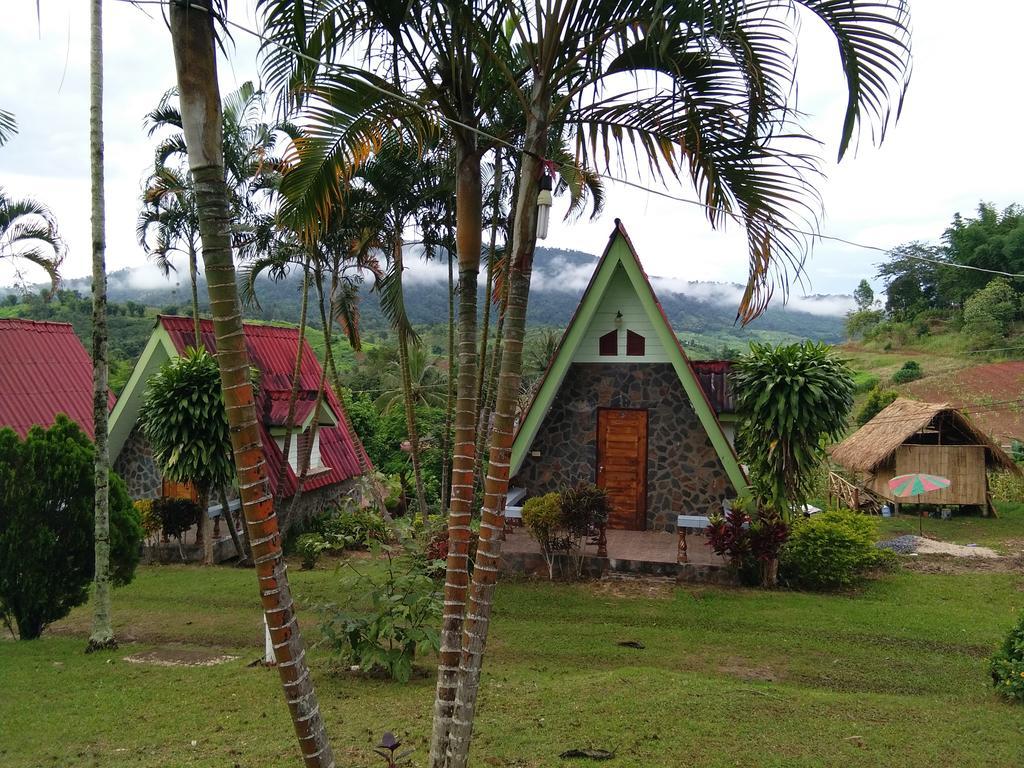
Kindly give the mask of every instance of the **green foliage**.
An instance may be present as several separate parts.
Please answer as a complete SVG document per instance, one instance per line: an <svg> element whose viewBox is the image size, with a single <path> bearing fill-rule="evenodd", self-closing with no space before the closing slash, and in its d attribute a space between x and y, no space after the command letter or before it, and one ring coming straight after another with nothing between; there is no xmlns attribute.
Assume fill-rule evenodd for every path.
<svg viewBox="0 0 1024 768"><path fill-rule="evenodd" d="M567 551L571 540L565 527L561 505L561 495L557 492L553 492L529 499L524 503L522 515L523 524L539 545L549 571L549 578L553 579L554 569L554 561L556 554Z"/></svg>
<svg viewBox="0 0 1024 768"><path fill-rule="evenodd" d="M75 606L86 602L94 571L94 445L76 424L60 414L51 428L33 427L22 442L11 429L0 429L0 615L8 625L16 623L21 639L35 639L48 624L65 616ZM121 479L111 472L109 490L111 580L116 586L131 582L137 564L142 531L139 519Z"/></svg>
<svg viewBox="0 0 1024 768"><path fill-rule="evenodd" d="M559 493L561 518L568 535L578 542L587 536L592 529L605 524L611 511L611 507L606 491L588 482L580 482L575 485L564 489Z"/></svg>
<svg viewBox="0 0 1024 768"><path fill-rule="evenodd" d="M365 549L374 542L385 542L390 534L384 520L370 508L344 507L321 522L318 529L331 543L333 549Z"/></svg>
<svg viewBox="0 0 1024 768"><path fill-rule="evenodd" d="M988 472L988 479L989 489L992 494L994 501L1016 503L1024 501L1024 479L1009 472L1003 471ZM1014 461L1019 461L1016 451L1014 451Z"/></svg>
<svg viewBox="0 0 1024 768"><path fill-rule="evenodd" d="M1022 613L1016 625L1010 630L1002 644L989 661L989 669L993 685L997 693L1011 700L1024 704L1024 613Z"/></svg>
<svg viewBox="0 0 1024 768"><path fill-rule="evenodd" d="M440 648L439 634L435 628L439 623L443 606L442 595L437 584L423 566L423 562L408 546L399 552L393 547L383 547L387 565L382 572L359 572L349 560L346 564L355 577L343 581L341 591L345 598L341 603L322 606L320 627L326 644L349 662L372 674L381 672L397 682L406 682L411 678L416 653L435 652Z"/></svg>
<svg viewBox="0 0 1024 768"><path fill-rule="evenodd" d="M857 372L853 374L854 390L854 394L861 394L873 390L878 384L880 379L878 375L865 372Z"/></svg>
<svg viewBox="0 0 1024 768"><path fill-rule="evenodd" d="M161 497L152 501L152 512L159 519L163 535L180 541L185 533L194 525L199 525L203 511L198 504L190 499Z"/></svg>
<svg viewBox="0 0 1024 768"><path fill-rule="evenodd" d="M872 419L876 415L897 399L899 393L894 390L886 389L875 387L871 392L864 404L855 416L855 422L858 427L862 426Z"/></svg>
<svg viewBox="0 0 1024 768"><path fill-rule="evenodd" d="M866 337L878 327L884 321L884 312L880 310L863 309L847 314L844 326L847 337L851 339Z"/></svg>
<svg viewBox="0 0 1024 768"><path fill-rule="evenodd" d="M235 475L227 419L222 399L219 369L216 361L206 349L188 348L183 356L170 359L148 382L139 417L141 428L152 449L154 459L164 477L175 482L192 484L198 490L201 499L205 499L211 490L229 484Z"/></svg>
<svg viewBox="0 0 1024 768"><path fill-rule="evenodd" d="M780 571L783 579L794 586L814 590L833 590L851 587L867 572L881 563L884 555L875 545L877 534L875 522L867 516L847 510L820 513L793 523L790 536L781 553Z"/></svg>
<svg viewBox="0 0 1024 768"><path fill-rule="evenodd" d="M865 278L861 280L853 292L853 296L859 311L863 311L870 310L874 302L874 292L870 285Z"/></svg>
<svg viewBox="0 0 1024 768"><path fill-rule="evenodd" d="M332 543L327 540L322 534L316 533L307 533L299 536L296 541L295 548L296 553L301 559L301 566L303 570L310 570L315 567L322 553L332 549Z"/></svg>
<svg viewBox="0 0 1024 768"><path fill-rule="evenodd" d="M1019 205L1011 205L999 212L992 204L979 203L976 218L964 218L957 214L943 236L945 248L952 262L984 269L1014 273L1024 273L1024 209ZM954 301L965 305L969 297L996 280L1003 279L975 270L956 270L955 279L949 279L949 293Z"/></svg>
<svg viewBox="0 0 1024 768"><path fill-rule="evenodd" d="M908 360L903 364L901 368L894 373L892 377L892 382L896 384L907 383L919 379L923 376L923 372L919 363L914 360Z"/></svg>
<svg viewBox="0 0 1024 768"><path fill-rule="evenodd" d="M886 298L886 312L892 320L905 321L930 308L950 306L950 301L943 291L943 262L948 261L945 252L937 247L915 241L894 248L888 255L889 261L879 266L878 276L885 282Z"/></svg>
<svg viewBox="0 0 1024 768"><path fill-rule="evenodd" d="M998 346L1009 331L1011 322L1019 316L1019 297L1006 279L996 278L965 300L963 311L963 332L968 338L969 349L982 350Z"/></svg>
<svg viewBox="0 0 1024 768"><path fill-rule="evenodd" d="M138 514L144 537L148 539L162 532L162 521L160 517L153 509L154 500L150 499L141 499L133 502L133 506Z"/></svg>
<svg viewBox="0 0 1024 768"><path fill-rule="evenodd" d="M816 467L824 458L825 439L838 439L845 429L849 412L852 406L854 385L851 372L845 363L834 355L828 345L805 342L786 346L751 345L750 352L735 363L732 382L737 409L742 418L737 437L741 455L748 466L754 492L767 504L785 517L794 506L802 506L806 501Z"/></svg>
<svg viewBox="0 0 1024 768"><path fill-rule="evenodd" d="M713 515L706 530L707 543L716 554L727 559L736 571L742 583L749 585L775 586L774 566L777 562L780 550L789 536L789 526L777 512L760 508L753 501L737 498L725 515Z"/></svg>

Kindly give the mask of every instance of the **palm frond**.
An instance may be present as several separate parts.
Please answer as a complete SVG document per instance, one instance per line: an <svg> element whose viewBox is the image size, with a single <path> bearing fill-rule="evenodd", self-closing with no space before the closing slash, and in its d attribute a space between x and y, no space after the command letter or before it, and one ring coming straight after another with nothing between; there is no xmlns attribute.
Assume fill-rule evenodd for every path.
<svg viewBox="0 0 1024 768"><path fill-rule="evenodd" d="M0 108L0 147L4 146L17 132L17 123L13 113Z"/></svg>

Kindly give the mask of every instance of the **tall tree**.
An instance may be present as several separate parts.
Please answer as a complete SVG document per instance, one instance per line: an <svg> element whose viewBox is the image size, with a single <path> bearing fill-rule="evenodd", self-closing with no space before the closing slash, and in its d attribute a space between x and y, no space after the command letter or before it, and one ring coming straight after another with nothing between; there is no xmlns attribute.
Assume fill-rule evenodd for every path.
<svg viewBox="0 0 1024 768"><path fill-rule="evenodd" d="M215 9L181 1L170 3L169 19L181 104L182 125L197 196L206 275L217 346L217 355L243 509L250 536L265 619L274 645L278 669L305 765L309 768L331 768L334 760L305 658L305 650L296 617L281 549L281 539L269 485L251 383L231 248L229 191L225 182L222 115L216 65L215 14L224 12L224 3L214 3Z"/></svg>
<svg viewBox="0 0 1024 768"><path fill-rule="evenodd" d="M859 283L854 291L853 296L859 311L865 311L870 310L874 302L874 292L870 285L866 279L862 279Z"/></svg>
<svg viewBox="0 0 1024 768"><path fill-rule="evenodd" d="M90 4L90 162L91 184L93 417L95 438L94 479L95 552L94 603L92 629L86 652L117 648L111 620L110 581L111 577L110 554L108 417L109 411L107 339L107 292L105 262L105 207L104 184L102 16L102 0L93 0Z"/></svg>

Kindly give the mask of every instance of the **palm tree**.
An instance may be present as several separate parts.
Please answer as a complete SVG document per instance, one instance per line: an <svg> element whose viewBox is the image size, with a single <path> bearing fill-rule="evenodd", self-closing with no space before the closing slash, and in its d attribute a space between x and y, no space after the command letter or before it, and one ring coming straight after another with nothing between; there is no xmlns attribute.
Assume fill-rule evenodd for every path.
<svg viewBox="0 0 1024 768"><path fill-rule="evenodd" d="M47 206L30 198L12 199L0 186L0 260L14 262L24 260L45 271L51 282L51 293L55 291L59 281L59 270L65 254L65 246L59 234L55 217Z"/></svg>
<svg viewBox="0 0 1024 768"><path fill-rule="evenodd" d="M415 347L410 350L408 360L409 377L411 381L411 398L415 406L444 407L446 400L447 378L437 365L437 361L429 359L426 350L421 347ZM397 360L393 365L393 369L385 382L383 391L375 401L375 405L382 413L386 413L405 401L406 397L403 380L405 378L398 370L399 366Z"/></svg>
<svg viewBox="0 0 1024 768"><path fill-rule="evenodd" d="M143 207L139 214L136 226L137 240L166 277L174 269L173 256L175 252L183 253L187 259L190 283L195 342L197 349L201 343L198 289L198 255L201 247L199 221L194 190L186 172L159 163L146 183L143 194Z"/></svg>
<svg viewBox="0 0 1024 768"><path fill-rule="evenodd" d="M107 424L109 411L107 341L107 291L105 265L105 208L103 155L104 151L102 112L103 77L102 40L102 0L93 0L90 4L90 143L92 256L92 350L93 372L93 418L95 438L94 481L95 490L94 521L95 589L92 629L86 652L117 648L111 621L110 578L109 471L108 428Z"/></svg>
<svg viewBox="0 0 1024 768"><path fill-rule="evenodd" d="M4 146L17 131L17 123L13 113L0 108L0 147Z"/></svg>
<svg viewBox="0 0 1024 768"><path fill-rule="evenodd" d="M169 7L169 20L181 101L183 131L197 197L206 276L212 312L223 391L243 509L248 528L265 617L275 649L279 672L305 765L328 768L335 763L310 677L281 550L281 540L268 480L249 371L231 249L231 214L229 189L225 181L222 114L217 75L214 18L225 10L222 3L211 3L209 9L172 2Z"/></svg>

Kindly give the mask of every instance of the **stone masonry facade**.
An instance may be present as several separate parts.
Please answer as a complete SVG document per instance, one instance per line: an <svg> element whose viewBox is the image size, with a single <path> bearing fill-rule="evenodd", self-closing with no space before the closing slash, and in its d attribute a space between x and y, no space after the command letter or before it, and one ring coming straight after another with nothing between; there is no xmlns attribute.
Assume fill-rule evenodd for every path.
<svg viewBox="0 0 1024 768"><path fill-rule="evenodd" d="M129 435L113 467L115 471L125 483L130 497L134 499L153 499L159 497L162 491L162 478L153 458L151 449L137 423Z"/></svg>
<svg viewBox="0 0 1024 768"><path fill-rule="evenodd" d="M722 500L737 495L671 363L604 364L600 363L573 363L570 368L512 485L525 488L530 496L543 494L580 481L595 482L596 475L597 410L601 408L646 409L648 418L647 497L647 530L675 532L677 514L707 515L721 509Z"/></svg>

